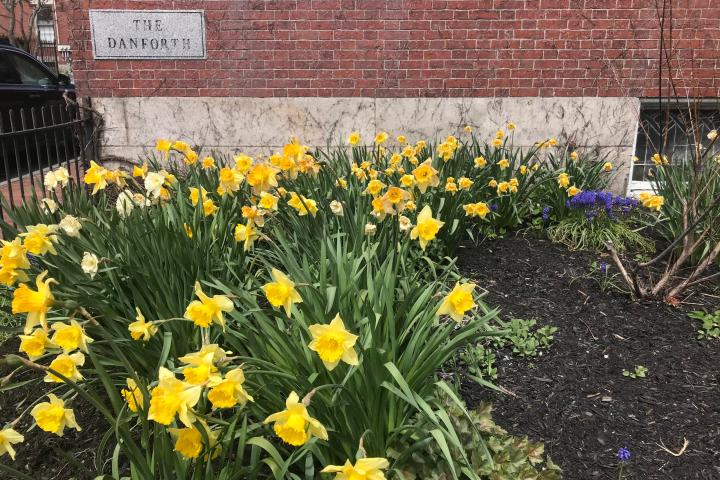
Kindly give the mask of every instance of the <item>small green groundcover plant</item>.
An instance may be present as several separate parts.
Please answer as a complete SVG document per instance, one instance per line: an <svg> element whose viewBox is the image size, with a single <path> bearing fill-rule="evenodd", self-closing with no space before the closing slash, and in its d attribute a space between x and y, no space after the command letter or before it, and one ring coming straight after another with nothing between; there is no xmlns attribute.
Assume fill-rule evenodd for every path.
<svg viewBox="0 0 720 480"><path fill-rule="evenodd" d="M647 368L641 365L636 365L632 370L624 369L622 373L623 376L635 379L640 378L645 378L648 372Z"/></svg>
<svg viewBox="0 0 720 480"><path fill-rule="evenodd" d="M366 146L355 132L347 139L350 147L313 151L295 139L267 157L214 156L181 141L157 140L157 157L147 157L130 171L109 170L93 161L81 179L73 179L63 167L44 174L45 198L34 196L19 207L2 206L12 222L1 222L4 240L0 254L0 276L12 314L23 323L9 326L19 338L19 351L2 359L4 390L17 387L20 373L27 391L37 392L17 418L1 418L2 475L30 479L22 470L23 424L55 436L81 427L72 410L80 398L99 413L105 425L96 449L93 476L115 479L229 479L399 478L411 471L430 479L416 463L419 452L430 451L436 478L557 478L559 471L549 460L542 470L542 446L491 429L488 411L474 416L436 373L465 346L491 337L498 311L485 304L475 284L459 276L452 254L459 241L486 228L513 228L529 222L548 191L565 196L607 174L607 168L558 148L556 140L543 140L527 150L513 146L514 124L485 142L466 132L435 145L381 132ZM548 326L530 333L535 321L513 320L503 327L508 333L507 345L520 355L534 356L548 346L554 330Z"/></svg>
<svg viewBox="0 0 720 480"><path fill-rule="evenodd" d="M720 338L720 310L718 310L713 313L702 311L695 311L688 313L688 317L698 320L703 323L701 329L697 331L697 339L715 339Z"/></svg>

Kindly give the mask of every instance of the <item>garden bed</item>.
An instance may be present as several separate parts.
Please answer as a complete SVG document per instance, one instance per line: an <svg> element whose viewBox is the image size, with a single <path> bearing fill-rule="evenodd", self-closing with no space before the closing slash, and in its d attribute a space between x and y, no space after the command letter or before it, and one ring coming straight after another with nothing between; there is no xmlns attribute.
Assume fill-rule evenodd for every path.
<svg viewBox="0 0 720 480"><path fill-rule="evenodd" d="M720 479L720 405L718 401L720 341L695 339L700 323L687 317L687 312L700 309L713 310L720 308L719 289L695 292L678 308L650 301L635 302L619 292L600 290L596 282L582 276L588 273L591 262L601 260L595 255L570 251L546 240L513 237L462 248L458 252L461 273L489 291L485 299L489 305L500 308L502 318L537 319L539 326L550 325L558 328L549 351L533 359L498 354L498 384L514 393L515 397L492 392L476 384L464 384L462 392L470 407L485 399L494 402L494 420L513 434L528 434L532 439L544 441L546 451L564 471L564 479L617 479L619 464L616 453L620 447L627 447L633 455L624 472L624 478L643 479ZM623 369L632 369L636 364L648 368L647 377L634 379L622 376ZM677 453L683 445L683 438L690 442L682 455L675 457L658 446L663 445Z"/></svg>

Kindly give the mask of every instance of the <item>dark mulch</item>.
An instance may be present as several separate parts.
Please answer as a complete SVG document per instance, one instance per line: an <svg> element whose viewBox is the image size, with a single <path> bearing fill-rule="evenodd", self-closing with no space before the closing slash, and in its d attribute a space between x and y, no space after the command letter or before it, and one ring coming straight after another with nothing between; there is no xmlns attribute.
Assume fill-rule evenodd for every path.
<svg viewBox="0 0 720 480"><path fill-rule="evenodd" d="M77 422L83 430L77 433L74 429L66 429L63 438L43 431L36 426L28 411L14 428L25 436L25 443L15 446L17 451L16 460L12 462L8 455L2 457L1 462L37 480L91 479L92 464L96 461L96 448L108 427L102 415L79 397L66 404L74 409ZM50 384L44 384L38 387L35 383L10 390L0 392L0 419L4 422L12 421L25 412L39 396L50 389ZM9 353L17 353L18 343L17 338L13 338L0 345L0 358ZM9 383L17 383L33 378L42 378L42 372L25 370L20 374L13 377ZM4 473L0 472L0 478L8 478ZM103 458L110 458L111 451ZM46 396L42 401L48 401Z"/></svg>
<svg viewBox="0 0 720 480"><path fill-rule="evenodd" d="M546 452L564 469L566 479L618 479L618 462L615 456L619 447L627 447L632 453L632 459L626 468L624 478L641 480L720 479L720 340L700 341L695 338L700 322L687 318L686 312L698 309L714 310L720 308L720 290L696 292L678 308L655 302L635 302L625 295L614 291L602 292L592 280L577 278L587 273L590 262L597 259L596 255L574 252L544 240L513 237L459 249L459 262L462 273L489 291L486 300L489 305L501 308L503 318L537 319L539 325L553 325L559 328L549 353L531 360L507 356L499 358L497 383L514 393L516 397L496 393L475 384L463 386L463 394L471 407L484 399L495 404L494 420L512 433L545 442ZM624 368L632 369L636 365L644 365L649 371L645 379L632 379L621 376ZM659 443L676 452L682 447L684 438L690 442L682 456L676 457L662 450Z"/></svg>

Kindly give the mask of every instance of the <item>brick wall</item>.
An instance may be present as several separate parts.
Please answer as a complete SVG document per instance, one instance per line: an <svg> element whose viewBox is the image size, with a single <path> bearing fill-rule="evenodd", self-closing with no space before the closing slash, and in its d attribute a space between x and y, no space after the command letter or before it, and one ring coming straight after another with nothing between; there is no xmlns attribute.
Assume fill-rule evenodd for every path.
<svg viewBox="0 0 720 480"><path fill-rule="evenodd" d="M99 97L127 96L368 97L656 96L659 32L655 0L211 0L205 1L59 0L58 15L69 17L68 43L72 44L76 84L81 94ZM131 60L93 60L87 8L146 9L205 9L207 26L208 60L135 61ZM676 0L664 32L672 35L678 61L673 64L696 96L718 96L720 87L720 4L711 0Z"/></svg>

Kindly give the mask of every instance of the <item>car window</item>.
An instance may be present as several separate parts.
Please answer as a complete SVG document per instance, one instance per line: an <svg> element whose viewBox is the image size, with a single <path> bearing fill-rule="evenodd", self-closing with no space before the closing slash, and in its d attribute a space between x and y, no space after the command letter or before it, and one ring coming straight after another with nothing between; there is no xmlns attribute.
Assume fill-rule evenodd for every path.
<svg viewBox="0 0 720 480"><path fill-rule="evenodd" d="M6 53L0 53L0 83L30 85L41 86L53 84L55 80L48 73L28 59L18 55Z"/></svg>

